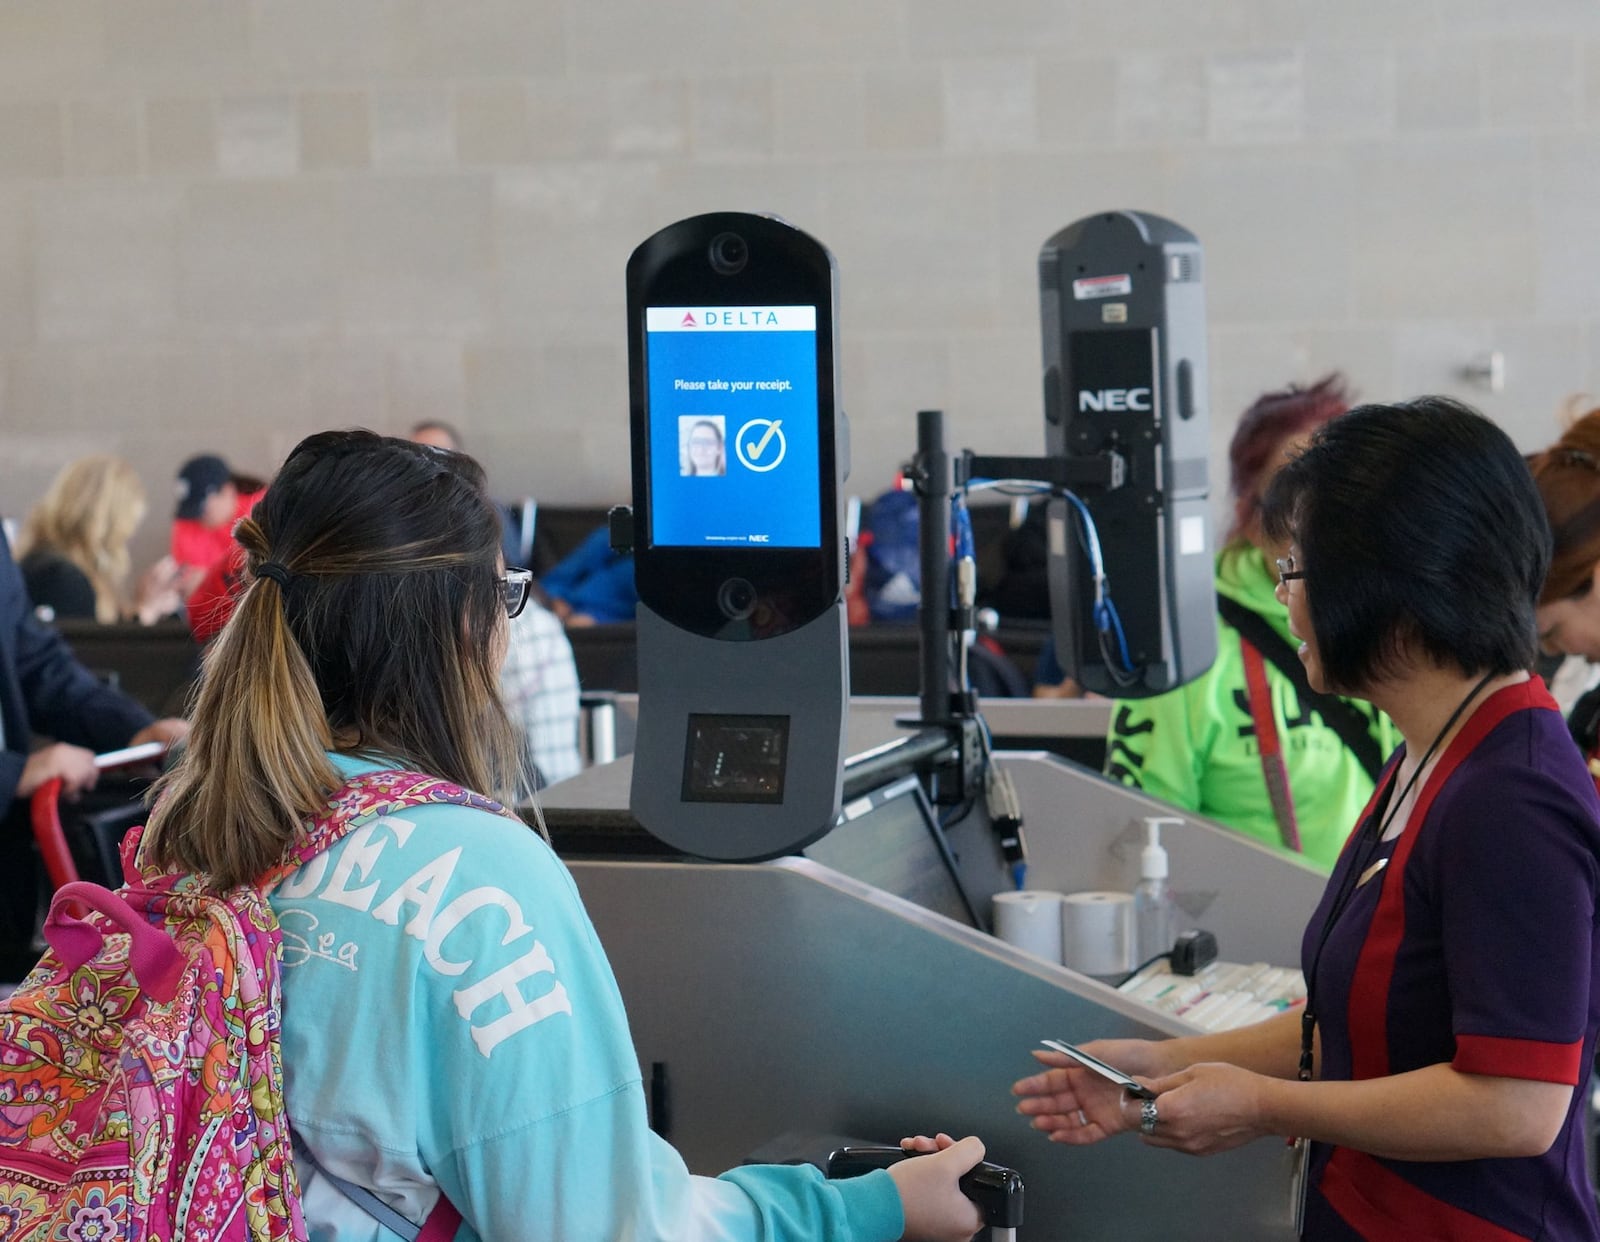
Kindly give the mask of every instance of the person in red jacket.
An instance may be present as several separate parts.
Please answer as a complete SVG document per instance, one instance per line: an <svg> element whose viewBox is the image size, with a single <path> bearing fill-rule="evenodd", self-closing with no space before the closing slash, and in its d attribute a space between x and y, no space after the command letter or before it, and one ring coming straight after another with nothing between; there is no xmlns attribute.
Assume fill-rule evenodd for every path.
<svg viewBox="0 0 1600 1242"><path fill-rule="evenodd" d="M250 515L263 490L259 485L240 487L240 480L220 456L205 454L190 458L179 470L176 483L177 504L172 526L171 555L180 567L180 589L185 597L191 595L214 567L227 558L233 546L231 530L239 518Z"/></svg>

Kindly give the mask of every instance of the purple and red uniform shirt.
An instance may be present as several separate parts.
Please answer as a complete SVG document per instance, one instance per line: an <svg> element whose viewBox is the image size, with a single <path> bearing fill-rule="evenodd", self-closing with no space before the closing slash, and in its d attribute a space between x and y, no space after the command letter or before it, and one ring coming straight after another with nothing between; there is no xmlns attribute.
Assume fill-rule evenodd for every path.
<svg viewBox="0 0 1600 1242"><path fill-rule="evenodd" d="M1335 896L1355 866L1365 875L1379 858L1388 862L1357 888L1328 936L1316 966L1314 1005L1321 1035L1322 1079L1369 1079L1448 1062L1461 1072L1562 1083L1574 1087L1563 1129L1543 1156L1440 1162L1395 1161L1323 1144L1313 1145L1305 1237L1312 1239L1570 1240L1600 1238L1600 1224L1585 1165L1582 1117L1600 1017L1600 938L1600 796L1543 682L1532 680L1497 692L1478 707L1437 764L1402 835L1373 849L1370 835L1393 784L1393 763L1335 868L1304 939L1302 960L1309 976Z"/></svg>

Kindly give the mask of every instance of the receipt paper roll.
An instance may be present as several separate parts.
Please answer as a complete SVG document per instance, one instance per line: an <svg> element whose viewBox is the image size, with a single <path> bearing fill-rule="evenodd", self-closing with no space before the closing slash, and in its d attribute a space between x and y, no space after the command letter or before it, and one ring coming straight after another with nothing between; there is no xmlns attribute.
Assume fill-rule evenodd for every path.
<svg viewBox="0 0 1600 1242"><path fill-rule="evenodd" d="M1064 895L1061 906L1061 960L1065 965L1084 974L1103 976L1127 972L1133 968L1134 942L1133 902L1130 893L1115 891L1082 891Z"/></svg>
<svg viewBox="0 0 1600 1242"><path fill-rule="evenodd" d="M1060 964L1062 946L1061 893L1038 890L1023 890L998 893L993 897L995 934L1007 943L1054 963Z"/></svg>

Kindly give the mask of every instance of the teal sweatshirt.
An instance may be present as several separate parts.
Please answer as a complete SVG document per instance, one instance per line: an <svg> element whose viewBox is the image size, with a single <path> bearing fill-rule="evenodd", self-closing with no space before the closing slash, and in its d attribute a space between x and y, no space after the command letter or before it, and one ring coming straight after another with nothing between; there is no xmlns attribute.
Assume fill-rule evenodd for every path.
<svg viewBox="0 0 1600 1242"><path fill-rule="evenodd" d="M421 1223L442 1190L466 1218L457 1239L670 1242L800 1239L889 1242L904 1230L899 1196L887 1172L833 1183L808 1166L747 1166L713 1178L690 1175L677 1153L648 1128L640 1072L617 984L568 871L535 831L483 810L435 803L387 817L356 831L284 881L271 897L284 937L283 1049L288 1110L295 1129L323 1168L369 1189L408 1219ZM387 1242L394 1237L312 1170L302 1170L307 1221L317 1242ZM335 757L345 775L387 766Z"/></svg>

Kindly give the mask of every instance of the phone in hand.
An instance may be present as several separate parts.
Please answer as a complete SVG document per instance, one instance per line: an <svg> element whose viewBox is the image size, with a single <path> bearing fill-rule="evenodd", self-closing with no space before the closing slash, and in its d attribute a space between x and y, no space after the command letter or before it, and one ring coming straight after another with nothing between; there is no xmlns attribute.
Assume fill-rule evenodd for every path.
<svg viewBox="0 0 1600 1242"><path fill-rule="evenodd" d="M1068 1057L1102 1077L1122 1087L1133 1097L1146 1100L1157 1099L1156 1093L1129 1075L1102 1061L1074 1045L1054 1039L1045 1039L1040 1042L1046 1047Z"/></svg>

